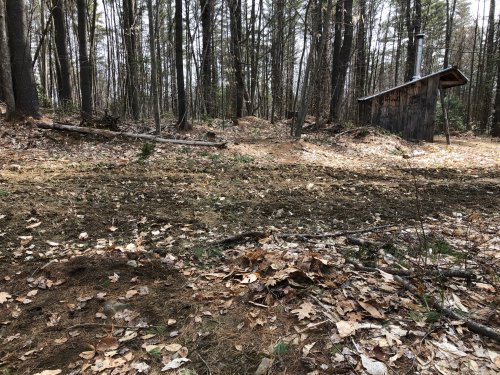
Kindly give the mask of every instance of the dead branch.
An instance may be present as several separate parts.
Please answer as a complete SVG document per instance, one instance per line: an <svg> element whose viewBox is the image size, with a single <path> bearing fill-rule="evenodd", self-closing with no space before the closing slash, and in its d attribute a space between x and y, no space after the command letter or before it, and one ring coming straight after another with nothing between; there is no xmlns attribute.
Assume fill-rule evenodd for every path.
<svg viewBox="0 0 500 375"><path fill-rule="evenodd" d="M359 234L372 232L376 232L395 226L391 224L389 225L379 226L362 229L356 230L352 230L340 231L328 233L315 234L311 234L303 233L305 234L295 233L289 233L279 234L275 237L284 239L285 238L293 238L295 237L304 239L327 238L332 238L352 235L353 234Z"/></svg>
<svg viewBox="0 0 500 375"><path fill-rule="evenodd" d="M469 319L442 305L433 297L426 298L418 292L416 287L415 287L407 280L400 276L393 274L394 280L400 284L403 288L411 293L424 303L432 306L437 311L451 319L456 320L463 321L470 331L490 338L500 343L500 332L492 328L476 322L476 321ZM387 272L382 269L369 267L365 267L352 260L348 260L348 262L354 265L357 270L369 272L377 272L382 271ZM450 270L451 274L459 270Z"/></svg>
<svg viewBox="0 0 500 375"><path fill-rule="evenodd" d="M90 328L95 327L99 327L103 328L105 327L123 329L137 330L144 329L149 327L151 326L145 327L135 327L122 325L118 325L109 323L95 323L89 322L91 323L82 323L71 326L66 329L69 330L73 330L73 329L89 327Z"/></svg>
<svg viewBox="0 0 500 375"><path fill-rule="evenodd" d="M376 268L365 266L352 260L348 260L347 262L354 265L356 269L360 271L371 272L378 272L379 270L389 274L404 277L429 276L436 277L459 278L467 279L468 283L469 282L477 278L475 274L469 271L457 269L451 269L437 270L433 269L427 270L418 270L420 271L411 270L395 269L386 267L382 267Z"/></svg>
<svg viewBox="0 0 500 375"><path fill-rule="evenodd" d="M380 248L384 247L385 244L380 242L372 241L356 237L350 236L347 237L347 241L348 243L356 245L366 247L373 247Z"/></svg>
<svg viewBox="0 0 500 375"><path fill-rule="evenodd" d="M394 276L394 279L408 291L410 292L422 301L427 303L431 302L432 307L437 311L451 319L456 320L463 321L469 330L480 335L488 337L494 340L498 343L500 343L500 333L495 329L476 322L476 321L469 319L442 305L433 298L429 299L419 294L416 288L406 280L399 276Z"/></svg>
<svg viewBox="0 0 500 375"><path fill-rule="evenodd" d="M239 234L217 241L210 243L210 246L217 247L227 247L239 243L243 242L251 238L256 241L257 241L267 236L266 232L256 231L250 231Z"/></svg>
<svg viewBox="0 0 500 375"><path fill-rule="evenodd" d="M215 142L195 141L185 140L169 139L146 134L139 134L124 132L119 132L108 130L83 127L56 123L52 124L40 122L35 124L36 126L43 129L78 132L78 133L99 135L107 137L117 137L119 136L136 139L144 139L160 143L167 143L185 145L224 148L227 144L224 142L217 143Z"/></svg>

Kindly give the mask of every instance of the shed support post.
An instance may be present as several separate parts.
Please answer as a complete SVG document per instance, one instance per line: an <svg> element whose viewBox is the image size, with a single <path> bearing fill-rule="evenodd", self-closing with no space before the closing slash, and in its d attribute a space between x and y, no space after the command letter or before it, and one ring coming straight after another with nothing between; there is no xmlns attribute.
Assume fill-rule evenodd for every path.
<svg viewBox="0 0 500 375"><path fill-rule="evenodd" d="M448 114L448 113L447 109L445 105L444 92L443 88L440 86L439 90L440 96L441 105L443 113L444 120L445 126L445 132L447 146L451 144L450 137Z"/></svg>

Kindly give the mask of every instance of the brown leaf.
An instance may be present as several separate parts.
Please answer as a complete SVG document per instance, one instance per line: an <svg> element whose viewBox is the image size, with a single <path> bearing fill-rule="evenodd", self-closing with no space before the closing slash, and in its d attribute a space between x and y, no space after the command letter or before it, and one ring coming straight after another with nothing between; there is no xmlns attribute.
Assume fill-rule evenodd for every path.
<svg viewBox="0 0 500 375"><path fill-rule="evenodd" d="M290 311L293 313L297 314L299 320L304 320L302 319L308 318L308 320L311 316L310 315L315 313L315 310L314 305L308 302L305 302L301 304L300 308Z"/></svg>
<svg viewBox="0 0 500 375"><path fill-rule="evenodd" d="M358 301L358 302L362 308L368 312L373 317L379 319L384 319L384 314L378 311L374 306L362 301Z"/></svg>
<svg viewBox="0 0 500 375"><path fill-rule="evenodd" d="M96 350L101 352L113 350L117 349L119 347L119 343L117 339L113 337L109 336L102 338L99 342L96 347Z"/></svg>

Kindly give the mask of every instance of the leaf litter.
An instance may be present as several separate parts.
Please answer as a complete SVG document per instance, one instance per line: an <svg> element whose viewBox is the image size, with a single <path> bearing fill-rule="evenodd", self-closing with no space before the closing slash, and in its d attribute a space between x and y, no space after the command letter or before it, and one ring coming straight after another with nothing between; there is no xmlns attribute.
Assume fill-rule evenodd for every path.
<svg viewBox="0 0 500 375"><path fill-rule="evenodd" d="M500 366L499 343L471 332L461 320L451 320L403 289L389 270L409 271L408 279L422 294L438 296L443 306L497 330L500 325L498 313L498 264L500 257L498 198L499 171L498 146L477 138L460 139L449 149L440 144L413 146L394 136L372 132L365 139L311 135L305 140L294 143L259 119L246 118L240 127L231 129L223 135L236 142L226 150L204 150L161 145L144 165L134 162L140 144L70 135L54 134L62 143L43 137L44 131L6 127L2 138L0 190L10 198L0 202L1 275L0 288L0 368L18 373L69 374L189 373L254 374L406 373L412 369L421 373L498 373ZM359 229L389 224L386 229L359 235L357 245L347 236L323 236L336 230ZM475 278L453 278L422 273L421 264L429 270L461 269L473 273ZM261 233L226 245L213 245L247 230ZM415 203L415 183L419 189L420 201ZM415 204L420 205L421 218L415 216ZM17 147L24 142L34 145L27 149Z"/></svg>

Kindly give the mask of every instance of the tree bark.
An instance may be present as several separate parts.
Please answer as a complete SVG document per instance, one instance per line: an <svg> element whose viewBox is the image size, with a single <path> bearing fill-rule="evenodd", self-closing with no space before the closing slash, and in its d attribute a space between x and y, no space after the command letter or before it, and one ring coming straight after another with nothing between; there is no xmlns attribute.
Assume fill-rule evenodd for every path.
<svg viewBox="0 0 500 375"><path fill-rule="evenodd" d="M187 104L184 79L183 52L183 31L182 4L182 0L175 0L175 13L174 17L175 21L175 61L177 81L178 112L178 117L177 126L178 130L186 131L191 128L187 120Z"/></svg>
<svg viewBox="0 0 500 375"><path fill-rule="evenodd" d="M125 45L127 61L127 89L128 105L132 112L132 116L135 121L139 120L141 116L141 111L138 94L137 57L137 50L136 21L135 9L136 7L135 0L123 0L123 22Z"/></svg>
<svg viewBox="0 0 500 375"><path fill-rule="evenodd" d="M79 61L80 63L80 79L81 101L81 115L84 120L91 120L93 115L92 88L92 65L88 56L87 37L88 39L87 30L87 7L86 0L77 0L78 26Z"/></svg>
<svg viewBox="0 0 500 375"><path fill-rule="evenodd" d="M500 137L500 48L497 47L497 65L496 63L497 74L496 93L495 100L494 113L491 131L491 135L494 137ZM500 40L500 34L498 39ZM500 20L499 23L500 25ZM498 47L498 42L497 45Z"/></svg>
<svg viewBox="0 0 500 375"><path fill-rule="evenodd" d="M446 18L445 39L445 51L443 64L443 68L446 69L449 64L449 59L451 43L452 32L454 17L456 6L456 0L452 0L451 9L450 8L450 0L446 0L446 14L447 20Z"/></svg>
<svg viewBox="0 0 500 375"><path fill-rule="evenodd" d="M366 33L365 29L366 9L366 0L360 0L358 5L359 7L359 18L357 27L356 44L356 49L355 78L355 85L354 89L355 91L354 98L356 99L364 96L366 84L366 74L367 70L366 55Z"/></svg>
<svg viewBox="0 0 500 375"><path fill-rule="evenodd" d="M486 132L491 112L492 97L496 64L495 63L495 45L494 41L495 31L495 1L490 1L490 6L488 20L487 36L486 37L484 73L485 77L483 86L483 94L481 98L481 110L479 118L479 126L482 133Z"/></svg>
<svg viewBox="0 0 500 375"><path fill-rule="evenodd" d="M11 115L18 117L31 116L35 118L39 118L40 114L30 51L27 36L27 32L25 12L25 4L24 0L6 0L6 13L9 48L11 59L11 65L13 89L15 102L15 112Z"/></svg>
<svg viewBox="0 0 500 375"><path fill-rule="evenodd" d="M156 50L157 36L155 32L155 26L152 0L147 0L148 13L149 23L149 44L150 48L151 68L151 94L153 107L155 126L157 136L161 133L160 112L159 100L158 93L158 79L157 74L158 72L156 54Z"/></svg>
<svg viewBox="0 0 500 375"><path fill-rule="evenodd" d="M412 77L414 76L416 59L416 50L415 35L420 33L421 27L421 0L415 0L412 8L412 0L406 0L405 11L405 17L407 32L407 57L406 62L405 81L411 81Z"/></svg>
<svg viewBox="0 0 500 375"><path fill-rule="evenodd" d="M214 61L212 41L214 17L214 10L215 0L200 0L202 32L202 45L201 68L201 77L202 95L205 113L212 117L216 117L215 99L216 101L214 86L212 79L212 69Z"/></svg>
<svg viewBox="0 0 500 375"><path fill-rule="evenodd" d="M58 61L59 63L57 73L58 96L63 107L66 106L72 102L72 93L70 69L70 61L68 53L67 40L67 32L65 20L65 12L63 0L52 0L52 16L54 24L54 36Z"/></svg>
<svg viewBox="0 0 500 375"><path fill-rule="evenodd" d="M242 27L241 4L241 0L228 0L228 4L230 12L231 48L231 52L233 59L234 76L235 80L236 92L234 103L234 115L236 119L242 117L243 113L243 106L245 98L245 91L244 76L242 62L240 45L242 40ZM247 106L248 112L252 111L249 107L250 104L247 99Z"/></svg>
<svg viewBox="0 0 500 375"><path fill-rule="evenodd" d="M0 56L0 88L7 106L6 118L10 119L15 112L15 100L13 88L11 64L6 31L5 14L5 5L4 0L0 0L0 51L5 51Z"/></svg>
<svg viewBox="0 0 500 375"><path fill-rule="evenodd" d="M272 72L272 79L271 83L272 89L272 98L271 123L275 123L275 117L282 118L283 96L283 61L284 53L283 55L284 45L284 16L285 0L277 0L274 5L274 13L273 17L274 21L273 31L272 29L273 36L273 40L271 52L272 62L271 68Z"/></svg>
<svg viewBox="0 0 500 375"><path fill-rule="evenodd" d="M342 12L343 16L344 32L342 45L339 52L337 64L332 66L332 93L330 107L330 121L338 120L341 99L343 95L344 88L353 40L353 33L352 12L353 0L344 0ZM336 38L342 39L342 36L336 32L335 35L334 45L339 43Z"/></svg>

